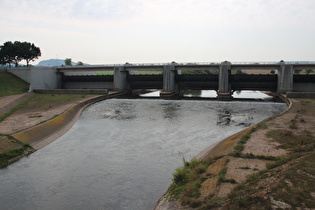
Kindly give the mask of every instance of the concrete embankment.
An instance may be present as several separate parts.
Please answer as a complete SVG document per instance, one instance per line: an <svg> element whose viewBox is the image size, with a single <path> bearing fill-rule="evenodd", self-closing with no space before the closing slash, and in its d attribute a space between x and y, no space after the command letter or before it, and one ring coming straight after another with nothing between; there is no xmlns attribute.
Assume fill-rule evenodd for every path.
<svg viewBox="0 0 315 210"><path fill-rule="evenodd" d="M71 128L78 118L83 110L88 106L94 103L123 94L124 93L116 92L118 93L113 93L106 95L101 96L90 99L75 105L62 113L58 116L52 119L40 124L24 130L14 134L11 136L22 142L30 144L34 149L39 149L45 146L53 141L57 139L65 133Z"/></svg>

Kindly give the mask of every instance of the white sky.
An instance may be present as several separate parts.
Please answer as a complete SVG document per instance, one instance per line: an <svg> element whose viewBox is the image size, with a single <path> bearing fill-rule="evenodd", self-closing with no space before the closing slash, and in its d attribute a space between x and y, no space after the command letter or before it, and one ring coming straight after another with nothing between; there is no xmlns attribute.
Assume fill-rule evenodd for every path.
<svg viewBox="0 0 315 210"><path fill-rule="evenodd" d="M35 63L45 59L57 58L61 59L70 58L75 62L80 61L91 64L152 63L167 62L219 62L227 60L232 62L253 61L315 61L315 0L0 0L0 45L7 41L25 41L34 43L42 50L42 55Z"/></svg>

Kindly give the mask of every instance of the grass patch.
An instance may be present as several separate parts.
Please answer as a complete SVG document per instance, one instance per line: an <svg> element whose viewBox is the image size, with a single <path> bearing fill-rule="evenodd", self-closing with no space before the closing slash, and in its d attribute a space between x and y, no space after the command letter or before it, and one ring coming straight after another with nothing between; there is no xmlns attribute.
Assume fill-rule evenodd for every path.
<svg viewBox="0 0 315 210"><path fill-rule="evenodd" d="M245 146L244 146L250 137L250 132L248 133L246 133L239 141L234 148L235 153L240 154L243 150Z"/></svg>
<svg viewBox="0 0 315 210"><path fill-rule="evenodd" d="M295 134L290 130L279 129L275 129L268 132L267 133L267 137L272 138L272 139L280 144L279 148L288 149L292 151L300 151L300 152L312 150L315 146L314 138L309 131L304 130L301 134Z"/></svg>
<svg viewBox="0 0 315 210"><path fill-rule="evenodd" d="M267 165L268 170L248 175L246 182L245 182L236 186L228 196L230 200L229 209L238 209L247 207L253 205L258 209L260 209L266 205L268 205L268 199L265 200L258 196L251 196L263 189L264 191L267 186L272 196L277 200L282 201L294 207L310 208L314 208L315 202L312 192L315 192L315 151L306 155L294 153L290 155L278 157L275 163ZM262 180L277 176L277 182L275 182L270 186L265 185ZM292 161L287 169L278 169L274 171L269 171L272 169L285 164L289 162ZM280 171L284 171L281 173L277 175ZM281 174L281 177L278 176Z"/></svg>
<svg viewBox="0 0 315 210"><path fill-rule="evenodd" d="M290 129L298 129L297 123L298 119L297 121L298 118L298 115L296 115L295 118L290 121L289 126Z"/></svg>
<svg viewBox="0 0 315 210"><path fill-rule="evenodd" d="M134 71L134 74L137 75L162 75L163 73L163 71Z"/></svg>
<svg viewBox="0 0 315 210"><path fill-rule="evenodd" d="M96 71L95 74L98 75L114 75L114 71Z"/></svg>
<svg viewBox="0 0 315 210"><path fill-rule="evenodd" d="M136 75L159 75L163 74L163 71L134 71L133 73ZM96 71L96 73L95 71L96 75L114 75L114 71Z"/></svg>
<svg viewBox="0 0 315 210"><path fill-rule="evenodd" d="M227 167L225 167L219 172L218 177L218 183L217 183L218 185L222 183L227 183L227 182L229 183L236 184L236 181L233 179L226 179L225 174L226 176L227 171Z"/></svg>
<svg viewBox="0 0 315 210"><path fill-rule="evenodd" d="M200 192L199 190L203 181L205 180L204 172L206 171L210 164L211 164L217 159L210 158L207 160L198 161L194 159L188 162L183 159L183 163L184 163L182 167L177 168L173 174L173 182L170 186L168 190L170 200L179 199L184 205L188 205L192 207L196 207L202 204L197 200L200 196Z"/></svg>
<svg viewBox="0 0 315 210"><path fill-rule="evenodd" d="M230 156L243 158L250 159L254 159L269 160L276 160L276 157L272 156L259 155L255 155L251 153L232 153L228 155L230 155Z"/></svg>
<svg viewBox="0 0 315 210"><path fill-rule="evenodd" d="M259 123L257 126L252 129L250 133L252 133L258 130L259 129L267 129L268 127L267 123L266 122L266 121Z"/></svg>
<svg viewBox="0 0 315 210"><path fill-rule="evenodd" d="M276 158L275 161L275 162L267 164L266 166L268 170L278 167L285 164L286 163L291 160L292 160L293 157L287 156L280 156Z"/></svg>
<svg viewBox="0 0 315 210"><path fill-rule="evenodd" d="M253 187L257 185L257 183L263 178L261 178L263 174L258 172L259 173L254 173L247 176L247 181L244 183L237 185L228 196L228 197L231 201L230 202L229 209L245 209L252 204L259 202L256 197L249 197L248 199L247 195L253 194L258 190Z"/></svg>
<svg viewBox="0 0 315 210"><path fill-rule="evenodd" d="M5 151L0 153L0 166L6 165L6 163L12 159L21 155L24 154L25 151L29 150L33 150L33 148L28 144L22 144L24 145L20 147L21 148Z"/></svg>
<svg viewBox="0 0 315 210"><path fill-rule="evenodd" d="M1 116L0 117L0 122L2 121L9 116L19 109L21 108L30 101L33 97L34 96L30 96L30 97L26 99L21 103L15 107L10 110L10 111L5 114Z"/></svg>
<svg viewBox="0 0 315 210"><path fill-rule="evenodd" d="M48 110L54 106L60 105L74 100L79 99L86 96L85 94L34 94L34 97L26 104L22 107L19 107L23 110L32 109L40 107L45 107L46 110Z"/></svg>
<svg viewBox="0 0 315 210"><path fill-rule="evenodd" d="M283 179L278 183L278 185L273 188L273 192L276 196L275 195L275 199L281 200L295 207L314 208L315 204L315 200L311 193L315 191L315 179L312 177L315 177L315 151L311 154L306 156L297 164L286 172Z"/></svg>
<svg viewBox="0 0 315 210"><path fill-rule="evenodd" d="M20 94L28 92L29 88L29 84L26 82L20 79L14 75L10 73L6 72L0 71L0 97L5 96L11 95Z"/></svg>
<svg viewBox="0 0 315 210"><path fill-rule="evenodd" d="M39 118L43 116L41 115L33 115L31 116L27 117L29 118Z"/></svg>

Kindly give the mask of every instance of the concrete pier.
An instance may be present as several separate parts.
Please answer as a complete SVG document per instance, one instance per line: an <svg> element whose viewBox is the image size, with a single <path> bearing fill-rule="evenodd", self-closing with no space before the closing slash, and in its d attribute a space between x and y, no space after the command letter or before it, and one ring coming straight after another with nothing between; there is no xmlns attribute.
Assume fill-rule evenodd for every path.
<svg viewBox="0 0 315 210"><path fill-rule="evenodd" d="M127 90L128 86L127 88L127 73L128 73L124 67L122 66L118 66L114 68L114 89L117 90Z"/></svg>
<svg viewBox="0 0 315 210"><path fill-rule="evenodd" d="M293 76L294 70L292 65L287 65L282 62L281 63L278 72L278 77L277 92L280 93L292 92L293 88Z"/></svg>
<svg viewBox="0 0 315 210"><path fill-rule="evenodd" d="M229 76L231 73L231 63L226 61L224 63L223 61L219 67L219 85L217 93L217 98L220 100L228 100L232 98L231 86L229 82Z"/></svg>
<svg viewBox="0 0 315 210"><path fill-rule="evenodd" d="M177 95L178 93L175 83L175 75L176 69L174 65L172 64L164 66L163 75L163 89L160 94L160 97L165 98L173 97Z"/></svg>

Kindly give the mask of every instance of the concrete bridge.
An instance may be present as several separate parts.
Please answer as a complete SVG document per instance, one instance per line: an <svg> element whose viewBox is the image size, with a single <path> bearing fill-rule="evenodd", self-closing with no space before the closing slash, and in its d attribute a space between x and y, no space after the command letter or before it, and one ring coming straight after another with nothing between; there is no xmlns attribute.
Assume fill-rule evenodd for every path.
<svg viewBox="0 0 315 210"><path fill-rule="evenodd" d="M40 68L39 66L31 83L33 89L104 89L127 90L131 91L141 89L161 89L161 97L171 97L178 94L184 90L216 90L219 99L229 99L234 90L266 90L280 93L295 92L315 92L315 75L300 75L294 74L295 70L302 69L315 69L315 62L285 62L281 61L277 63L231 63L226 61L219 63L178 63L174 62L170 63L152 64L130 64L128 63L121 65L83 66L72 66L54 67L50 68L50 76L42 73L39 73ZM274 70L275 74L255 74L251 75L247 74L232 74L233 70L250 70L254 71L259 70L266 70L270 71ZM138 75L133 72L160 72L160 74ZM213 71L217 73L209 74L197 74L201 70ZM111 72L111 75L98 75L94 73L99 71L106 72ZM180 74L186 70L197 73L187 74ZM51 80L46 80L49 76ZM14 70L15 72L20 70Z"/></svg>

